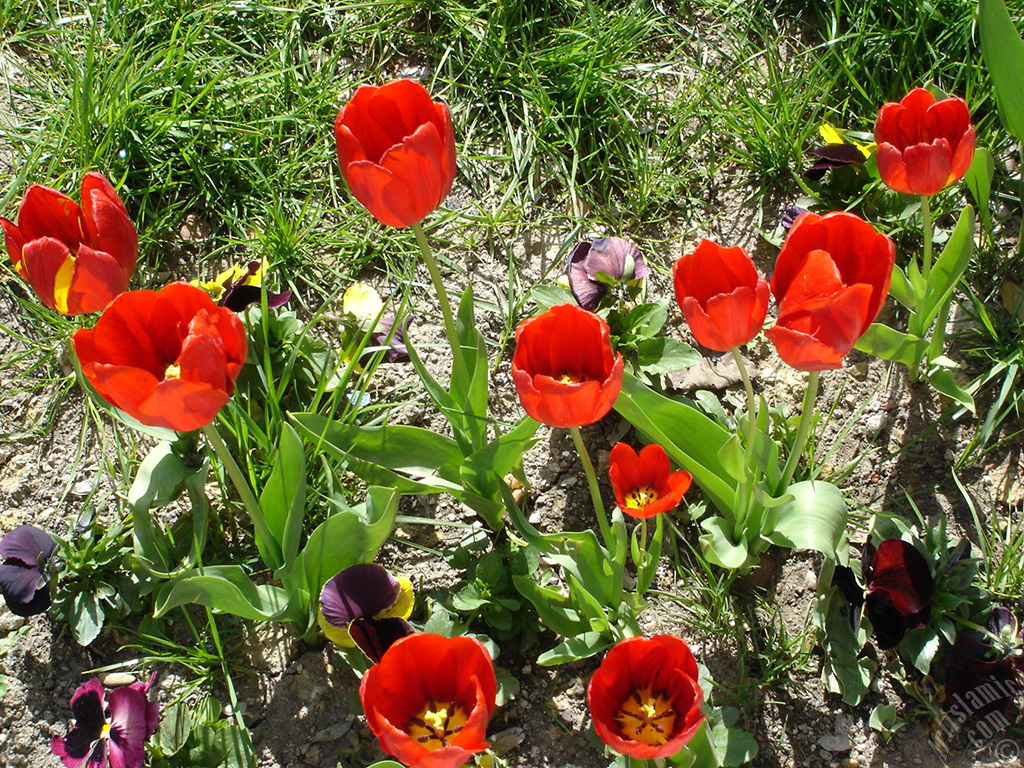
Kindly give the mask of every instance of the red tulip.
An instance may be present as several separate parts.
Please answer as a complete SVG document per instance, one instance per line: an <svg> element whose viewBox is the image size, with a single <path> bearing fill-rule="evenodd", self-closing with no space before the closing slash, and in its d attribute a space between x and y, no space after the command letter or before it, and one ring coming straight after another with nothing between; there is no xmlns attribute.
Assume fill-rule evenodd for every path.
<svg viewBox="0 0 1024 768"><path fill-rule="evenodd" d="M758 272L746 251L739 247L724 248L706 239L701 241L694 252L684 256L675 262L673 273L676 299L694 336L700 344L715 351L724 352L749 342L760 330L766 317L769 300L768 283Z"/></svg>
<svg viewBox="0 0 1024 768"><path fill-rule="evenodd" d="M610 454L609 476L615 495L617 504L624 513L636 518L648 518L670 510L679 504L692 482L692 475L685 470L671 471L668 455L660 445L652 444L643 448L639 455L630 445L620 442L615 445Z"/></svg>
<svg viewBox="0 0 1024 768"><path fill-rule="evenodd" d="M919 195L932 195L962 178L970 166L975 148L975 134L965 102L959 98L948 98L937 102L928 89L918 88L913 90L898 103L887 103L880 109L875 127L875 136L879 174L886 185L900 192Z"/></svg>
<svg viewBox="0 0 1024 768"><path fill-rule="evenodd" d="M561 304L521 323L516 332L517 344L511 367L513 379L524 409L532 418L554 427L577 427L596 422L610 411L621 389L623 376L623 357L611 349L609 326L597 315L569 304Z"/></svg>
<svg viewBox="0 0 1024 768"><path fill-rule="evenodd" d="M644 760L668 757L675 754L692 739L703 723L703 694L699 686L697 664L687 644L679 638L667 635L656 635L650 638L634 637L621 641L609 651L588 684L587 701L596 732L603 742L621 754Z"/></svg>
<svg viewBox="0 0 1024 768"><path fill-rule="evenodd" d="M144 424L190 432L211 422L228 399L246 356L246 338L243 324L229 308L218 307L204 291L184 283L173 283L158 291L137 291L120 294L103 312L94 329L80 329L72 339L84 375L103 398Z"/></svg>
<svg viewBox="0 0 1024 768"><path fill-rule="evenodd" d="M771 281L771 288L779 307L777 324L766 332L786 364L805 371L817 371L842 367L842 360L875 319L888 292L895 255L893 241L854 214L836 212L822 216L806 212L794 223L780 252Z"/></svg>
<svg viewBox="0 0 1024 768"><path fill-rule="evenodd" d="M342 173L353 195L383 224L400 228L418 223L439 206L450 191L456 172L454 130L447 105L433 102L423 86L411 80L397 80L379 87L361 86L339 113L334 123L337 150Z"/></svg>
<svg viewBox="0 0 1024 768"><path fill-rule="evenodd" d="M490 746L485 740L487 723L494 708L497 688L492 662L486 649L478 640L467 637L445 638L438 635L418 633L399 639L384 654L380 662L369 669L361 680L360 697L368 724L384 751L412 768L456 768Z"/></svg>
<svg viewBox="0 0 1024 768"><path fill-rule="evenodd" d="M64 314L73 315L100 311L116 296L127 289L134 269L138 250L137 234L124 206L109 182L99 173L87 173L82 180L82 207L61 192L41 185L32 185L26 192L19 208L17 225L1 217L8 252L15 269L33 288L45 305Z"/></svg>

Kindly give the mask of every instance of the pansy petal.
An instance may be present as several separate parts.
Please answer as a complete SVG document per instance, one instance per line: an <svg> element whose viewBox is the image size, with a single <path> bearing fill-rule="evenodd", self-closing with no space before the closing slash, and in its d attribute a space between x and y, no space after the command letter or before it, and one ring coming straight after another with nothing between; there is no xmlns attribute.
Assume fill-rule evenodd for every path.
<svg viewBox="0 0 1024 768"><path fill-rule="evenodd" d="M16 613L20 610L24 610L33 599L42 581L42 576L39 568L22 565L13 560L6 560L0 567L0 589L9 608ZM17 614L21 615L33 615L31 614Z"/></svg>
<svg viewBox="0 0 1024 768"><path fill-rule="evenodd" d="M391 618L371 619L357 618L350 623L348 629L351 639L360 650L374 663L380 662L387 650L398 640L414 633L414 627L402 618Z"/></svg>
<svg viewBox="0 0 1024 768"><path fill-rule="evenodd" d="M11 530L0 539L0 557L15 559L28 566L38 566L43 561L50 557L57 548L57 544L49 534L33 526L23 525Z"/></svg>
<svg viewBox="0 0 1024 768"><path fill-rule="evenodd" d="M110 715L109 746L109 756L110 768L141 768L145 758L145 742L149 734L149 704L146 695L139 690L128 687L120 687L109 692L108 697Z"/></svg>
<svg viewBox="0 0 1024 768"><path fill-rule="evenodd" d="M398 600L401 590L400 582L383 567L372 563L353 565L343 570L326 582L320 593L320 604L325 620L334 626L347 628L354 619L371 618L394 605Z"/></svg>

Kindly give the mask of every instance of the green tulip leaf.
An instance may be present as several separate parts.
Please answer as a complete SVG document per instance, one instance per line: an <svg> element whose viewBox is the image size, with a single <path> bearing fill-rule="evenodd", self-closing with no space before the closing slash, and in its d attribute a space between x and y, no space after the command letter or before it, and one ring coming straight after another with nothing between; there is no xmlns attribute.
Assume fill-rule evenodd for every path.
<svg viewBox="0 0 1024 768"><path fill-rule="evenodd" d="M990 74L995 91L999 117L1007 131L1019 140L1024 141L1024 44L1002 0L979 0L979 29L983 59Z"/></svg>
<svg viewBox="0 0 1024 768"><path fill-rule="evenodd" d="M915 310L919 297L913 285L907 276L899 266L894 265L892 272L890 284L890 293L896 301L911 311Z"/></svg>
<svg viewBox="0 0 1024 768"><path fill-rule="evenodd" d="M837 557L837 548L845 538L847 519L847 505L842 493L835 485L822 481L804 481L790 485L786 493L793 496L792 500L771 510L770 540L779 546L816 550L832 558Z"/></svg>
<svg viewBox="0 0 1024 768"><path fill-rule="evenodd" d="M582 660L603 651L615 642L613 638L605 634L591 631L583 633L565 640L561 643L538 657L537 664L541 666L550 666Z"/></svg>
<svg viewBox="0 0 1024 768"><path fill-rule="evenodd" d="M902 364L910 370L917 370L927 350L928 344L927 340L910 334L901 332L880 323L873 323L856 343L855 348L881 359L897 362Z"/></svg>
<svg viewBox="0 0 1024 768"><path fill-rule="evenodd" d="M991 151L983 147L977 147L970 167L965 175L964 180L971 192L979 211L985 231L991 238L992 228L990 205L990 193L995 170L994 161Z"/></svg>
<svg viewBox="0 0 1024 768"><path fill-rule="evenodd" d="M158 617L181 605L198 604L206 606L217 612L228 613L254 621L264 621L283 618L288 606L284 590L270 585L257 586L239 565L224 565L199 568L181 573L159 590L154 603L154 615Z"/></svg>
<svg viewBox="0 0 1024 768"><path fill-rule="evenodd" d="M946 367L933 367L927 374L928 381L934 389L968 409L971 413L975 413L975 405L972 395L957 384L952 370Z"/></svg>
<svg viewBox="0 0 1024 768"><path fill-rule="evenodd" d="M949 300L956 286L969 265L973 250L973 239L975 226L974 211L971 206L965 206L952 233L932 268L928 278L928 290L918 310L918 314L921 320L920 327L924 332L937 321L944 330L947 318L939 314L944 306L948 315Z"/></svg>
<svg viewBox="0 0 1024 768"><path fill-rule="evenodd" d="M700 537L700 542L702 553L709 562L725 569L745 571L757 563L757 557L749 551L747 541L733 542L728 530L728 525L726 521L718 516L702 520L701 525L707 532Z"/></svg>
<svg viewBox="0 0 1024 768"><path fill-rule="evenodd" d="M306 499L306 464L303 444L293 427L286 423L282 423L273 469L260 496L260 507L263 513L266 529L272 538L271 542L262 542L257 528L256 543L267 565L275 570L297 557L305 515ZM275 555L275 560L267 559L270 554Z"/></svg>

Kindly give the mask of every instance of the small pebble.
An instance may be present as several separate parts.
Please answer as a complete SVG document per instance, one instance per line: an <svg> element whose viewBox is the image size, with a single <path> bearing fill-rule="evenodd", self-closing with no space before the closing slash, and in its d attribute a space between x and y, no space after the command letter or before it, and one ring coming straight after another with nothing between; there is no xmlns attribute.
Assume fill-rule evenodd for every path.
<svg viewBox="0 0 1024 768"><path fill-rule="evenodd" d="M101 678L103 685L108 688L115 688L133 684L137 681L136 677L130 673L114 672L106 675Z"/></svg>

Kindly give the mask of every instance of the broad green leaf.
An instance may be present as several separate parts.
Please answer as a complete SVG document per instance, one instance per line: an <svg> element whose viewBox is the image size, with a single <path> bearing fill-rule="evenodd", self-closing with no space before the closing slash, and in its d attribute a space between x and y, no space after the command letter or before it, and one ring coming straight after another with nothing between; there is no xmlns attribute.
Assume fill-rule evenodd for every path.
<svg viewBox="0 0 1024 768"><path fill-rule="evenodd" d="M190 707L183 701L179 701L172 706L164 709L160 714L159 729L158 733L160 750L166 756L173 755L183 748L191 733L192 727L192 721Z"/></svg>
<svg viewBox="0 0 1024 768"><path fill-rule="evenodd" d="M894 265L892 272L890 286L890 293L895 300L908 309L912 311L916 308L919 297L910 281L899 266Z"/></svg>
<svg viewBox="0 0 1024 768"><path fill-rule="evenodd" d="M588 658L602 651L614 643L614 638L598 632L585 632L568 638L558 645L538 657L537 664L541 666L552 666Z"/></svg>
<svg viewBox="0 0 1024 768"><path fill-rule="evenodd" d="M467 389L461 388L454 375L450 391L456 403L465 403L464 425L471 445L478 449L483 447L487 440L487 410L489 390L489 365L484 338L476 327L472 283L468 283L461 299L457 314L456 322L461 354L470 378Z"/></svg>
<svg viewBox="0 0 1024 768"><path fill-rule="evenodd" d="M731 508L735 492L735 483L726 479L728 475L718 456L718 452L732 435L707 416L690 406L658 394L627 372L623 381L622 391L615 404L615 410L652 441L661 444L674 461L693 475L695 481L721 511L732 514Z"/></svg>
<svg viewBox="0 0 1024 768"><path fill-rule="evenodd" d="M840 694L844 702L852 706L858 705L868 691L877 664L870 659L859 657L866 638L864 627L858 634L854 632L848 613L849 605L835 587L831 587L828 592L818 599L824 604L825 642L826 654L824 670L826 681L830 691Z"/></svg>
<svg viewBox="0 0 1024 768"><path fill-rule="evenodd" d="M105 622L105 612L97 595L91 592L81 592L74 597L68 619L73 633L78 643L83 646L87 646L96 639Z"/></svg>
<svg viewBox="0 0 1024 768"><path fill-rule="evenodd" d="M855 348L879 358L897 362L902 364L911 370L915 370L919 367L927 349L928 343L925 339L895 330L881 323L873 323L855 344Z"/></svg>
<svg viewBox="0 0 1024 768"><path fill-rule="evenodd" d="M832 558L837 557L837 547L844 538L847 521L847 505L842 493L835 485L822 481L804 481L790 485L786 491L793 496L792 500L770 511L772 522L769 536L776 545L789 547L816 550Z"/></svg>
<svg viewBox="0 0 1024 768"><path fill-rule="evenodd" d="M712 517L702 521L701 526L708 532L700 537L700 542L702 553L709 562L720 567L732 570L747 570L757 562L757 557L749 551L746 541L734 542L731 535L731 528L725 520L719 517Z"/></svg>
<svg viewBox="0 0 1024 768"><path fill-rule="evenodd" d="M466 433L466 416L463 406L455 400L452 396L434 377L423 362L411 341L407 339L406 344L412 365L416 371L418 379L431 399L452 426L454 439L464 453L470 452L473 448Z"/></svg>
<svg viewBox="0 0 1024 768"><path fill-rule="evenodd" d="M970 262L973 250L974 224L974 209L970 206L965 206L954 230L944 247L942 253L934 264L929 275L927 292L917 311L921 319L920 328L923 334L937 320L945 328L947 317L939 317L939 310L944 306L948 307L948 301Z"/></svg>
<svg viewBox="0 0 1024 768"><path fill-rule="evenodd" d="M994 176L994 161L991 151L983 147L978 147L975 151L975 156L964 178L971 192L979 211L985 232L991 236L992 230L991 213L989 204L992 183Z"/></svg>
<svg viewBox="0 0 1024 768"><path fill-rule="evenodd" d="M1024 44L1002 0L979 0L979 31L984 62L990 74L995 91L999 117L1007 131L1019 140L1024 142Z"/></svg>
<svg viewBox="0 0 1024 768"><path fill-rule="evenodd" d="M566 534L555 534L563 543L548 557L578 579L581 584L596 597L601 604L613 608L618 607L622 588L622 568L624 557L616 561L600 543L592 530Z"/></svg>
<svg viewBox="0 0 1024 768"><path fill-rule="evenodd" d="M927 373L928 380L932 387L942 394L959 403L968 409L971 413L975 413L975 404L971 395L957 384L953 373L949 368L937 367Z"/></svg>
<svg viewBox="0 0 1024 768"><path fill-rule="evenodd" d="M540 423L528 417L524 417L511 431L493 440L483 448L465 459L460 468L460 475L464 485L484 499L492 501L495 512L489 520L486 516L485 521L494 531L501 528L501 513L504 507L499 501L502 497L500 485L505 485L504 476L514 468L521 465L523 455L539 440L534 436Z"/></svg>
<svg viewBox="0 0 1024 768"><path fill-rule="evenodd" d="M520 594L534 606L543 624L555 633L564 637L572 637L589 629L589 624L578 612L569 598L556 589L540 586L532 577L513 575L513 582Z"/></svg>
<svg viewBox="0 0 1024 768"><path fill-rule="evenodd" d="M669 373L699 364L701 354L691 346L681 341L663 336L659 336L654 338L641 340L637 345L638 359L638 367L648 374Z"/></svg>
<svg viewBox="0 0 1024 768"><path fill-rule="evenodd" d="M293 560L297 555L305 516L306 482L304 446L298 435L290 424L282 422L273 468L260 496L260 505L266 525L273 540L262 544L258 536L256 542L264 561L274 570ZM268 560L268 555L274 555L275 561Z"/></svg>
<svg viewBox="0 0 1024 768"><path fill-rule="evenodd" d="M749 479L749 473L746 464L746 458L739 434L733 434L718 451L718 457L725 471L738 483L743 483Z"/></svg>
<svg viewBox="0 0 1024 768"><path fill-rule="evenodd" d="M396 488L402 493L430 493L456 491L461 489L459 469L463 460L463 453L452 439L426 429L408 426L363 427L336 422L314 413L292 414L292 420L309 440L336 456L348 461L353 471L368 483Z"/></svg>
<svg viewBox="0 0 1024 768"><path fill-rule="evenodd" d="M165 506L179 497L185 488L185 480L191 475L201 471L205 474L208 465L205 461L200 467L189 467L173 449L172 444L168 442L161 442L152 448L140 465L128 494L128 501L131 506L144 511Z"/></svg>
<svg viewBox="0 0 1024 768"><path fill-rule="evenodd" d="M257 586L239 565L224 565L199 568L180 574L158 591L154 605L154 615L159 617L176 607L189 604L200 604L219 612L231 614L254 621L263 621L283 618L287 607L287 597L283 589L269 585Z"/></svg>
<svg viewBox="0 0 1024 768"><path fill-rule="evenodd" d="M758 753L758 744L751 734L739 728L732 727L723 723L712 731L714 750L718 765L727 768L744 765L752 760Z"/></svg>
<svg viewBox="0 0 1024 768"><path fill-rule="evenodd" d="M394 488L372 487L368 489L365 505L366 513L364 517L352 511L335 514L320 525L311 533L308 541L297 559L296 566L304 575L309 595L318 595L325 582L343 569L355 564L371 562L379 549L393 529L399 502L399 492Z"/></svg>

